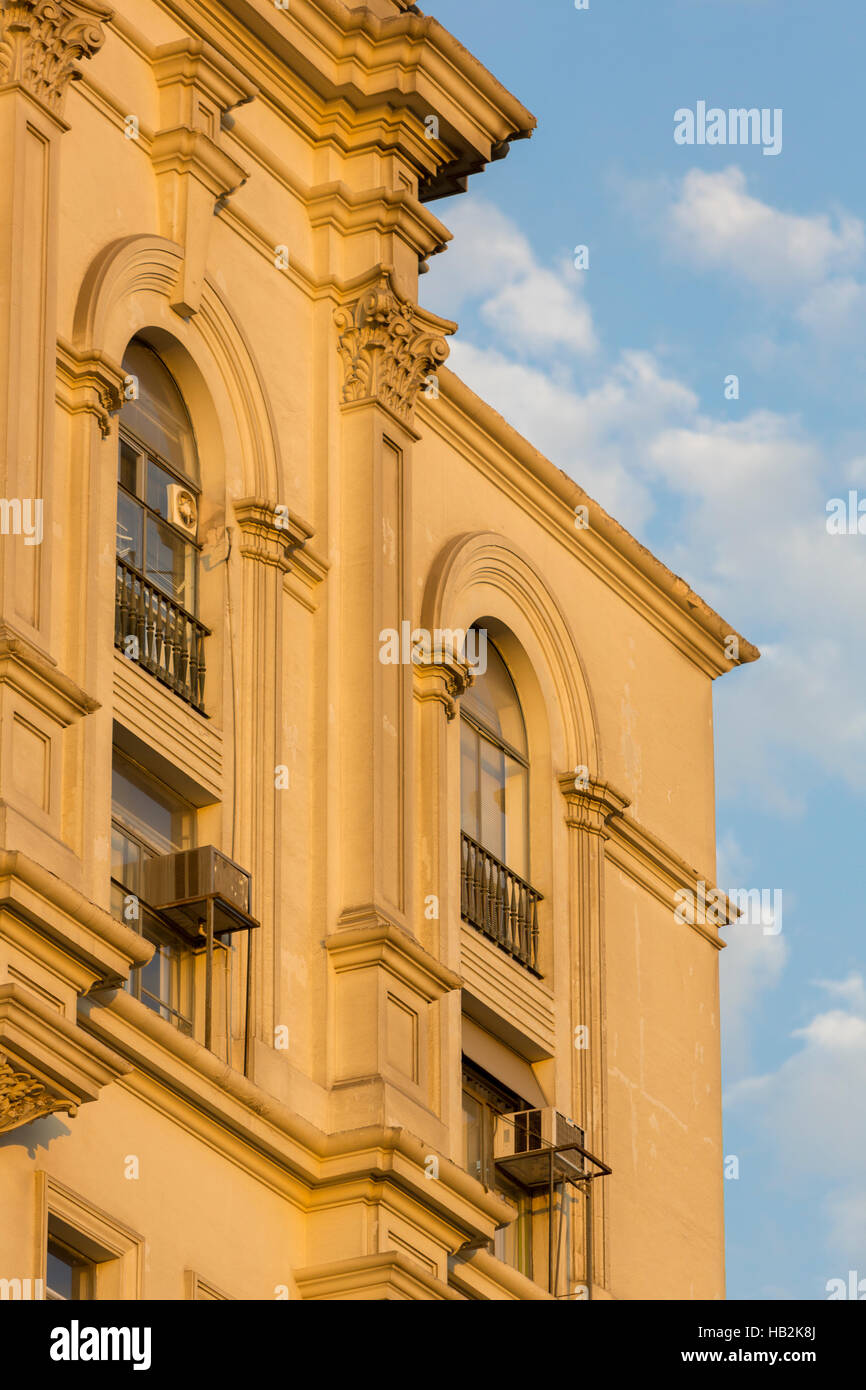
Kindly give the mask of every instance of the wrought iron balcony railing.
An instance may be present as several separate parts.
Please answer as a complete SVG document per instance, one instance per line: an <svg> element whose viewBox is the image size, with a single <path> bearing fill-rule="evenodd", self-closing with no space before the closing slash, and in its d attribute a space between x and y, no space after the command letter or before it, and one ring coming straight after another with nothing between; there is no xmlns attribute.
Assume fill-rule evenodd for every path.
<svg viewBox="0 0 866 1390"><path fill-rule="evenodd" d="M208 629L134 568L118 557L116 563L115 645L196 710L203 712L205 669L205 638L210 634Z"/></svg>
<svg viewBox="0 0 866 1390"><path fill-rule="evenodd" d="M461 836L461 916L528 969L537 974L539 928L537 910L542 895L464 832Z"/></svg>

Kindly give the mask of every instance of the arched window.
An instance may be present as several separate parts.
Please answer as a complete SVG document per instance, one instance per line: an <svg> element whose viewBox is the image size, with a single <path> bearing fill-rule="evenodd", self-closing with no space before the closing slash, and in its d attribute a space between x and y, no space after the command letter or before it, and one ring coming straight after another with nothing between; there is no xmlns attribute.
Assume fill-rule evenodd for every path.
<svg viewBox="0 0 866 1390"><path fill-rule="evenodd" d="M115 645L185 701L202 710L205 671L204 638L208 632L198 620L198 547L199 473L194 432L180 392L159 357L143 342L132 340L122 364L131 388L120 415L117 520L117 579Z"/></svg>
<svg viewBox="0 0 866 1390"><path fill-rule="evenodd" d="M496 647L480 633L476 650L486 653L486 668L478 674L461 701L462 916L523 963L534 969L537 961L537 904L541 896L529 885L529 765L526 729L518 695L507 667Z"/></svg>

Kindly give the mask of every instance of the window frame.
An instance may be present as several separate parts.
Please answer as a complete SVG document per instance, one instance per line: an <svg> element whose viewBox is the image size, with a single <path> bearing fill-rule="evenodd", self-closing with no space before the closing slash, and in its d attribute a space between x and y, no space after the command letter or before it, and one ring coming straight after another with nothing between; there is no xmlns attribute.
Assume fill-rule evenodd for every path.
<svg viewBox="0 0 866 1390"><path fill-rule="evenodd" d="M487 642L502 663L510 681L523 729L528 753L523 753L496 731L462 699L460 703L460 717L475 734L474 763L475 780L474 793L479 821L470 831L464 821L463 755L461 747L460 784L460 809L461 831L469 836L514 875L531 885L532 881L531 832L531 769L528 751L529 743L523 706L508 663L496 645L488 636ZM497 852L486 845L482 837L481 800L481 739L485 740L496 750L518 764L525 773L523 790L524 866L520 873L509 863L508 818L506 811L502 811L505 851L501 858ZM504 798L508 779L501 783L500 789Z"/></svg>
<svg viewBox="0 0 866 1390"><path fill-rule="evenodd" d="M131 995L187 1036L194 1036L195 1001L193 996L194 954L180 933L160 919L154 909L150 909L140 891L112 875L112 886L119 885L125 897L129 895L138 899L138 916L129 922L124 915L121 920L158 949L164 946L173 948L173 955L167 961L169 998L159 997L143 986L144 973L154 962L130 970L125 987ZM114 744L112 755L112 774L118 763L128 766L146 785L151 782L156 790L177 803L188 828L184 837L189 843L165 847L172 844L155 829L151 840L143 833L137 817L124 820L112 793L111 814L112 839L116 830L151 857L195 846L196 826L195 808L147 768ZM146 928L144 922L145 914L154 924ZM187 1005L187 1013L175 1005Z"/></svg>

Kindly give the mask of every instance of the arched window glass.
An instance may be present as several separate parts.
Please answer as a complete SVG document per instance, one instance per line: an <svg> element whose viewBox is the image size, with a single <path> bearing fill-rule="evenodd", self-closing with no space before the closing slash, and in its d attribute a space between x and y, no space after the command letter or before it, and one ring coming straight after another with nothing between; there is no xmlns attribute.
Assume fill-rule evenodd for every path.
<svg viewBox="0 0 866 1390"><path fill-rule="evenodd" d="M462 830L515 874L527 880L529 876L528 811L528 747L524 719L514 684L502 657L488 638L486 645L486 671L478 676L461 700L461 766Z"/></svg>
<svg viewBox="0 0 866 1390"><path fill-rule="evenodd" d="M204 672L204 628L198 620L198 558L199 468L192 424L177 386L156 353L142 341L132 340L123 359L123 369L133 388L120 413L118 464L116 645L187 702L202 708Z"/></svg>

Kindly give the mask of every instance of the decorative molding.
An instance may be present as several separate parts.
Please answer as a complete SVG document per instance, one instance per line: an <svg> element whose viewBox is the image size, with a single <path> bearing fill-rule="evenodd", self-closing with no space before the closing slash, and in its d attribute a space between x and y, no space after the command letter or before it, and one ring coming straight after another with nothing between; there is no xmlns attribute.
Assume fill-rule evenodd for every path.
<svg viewBox="0 0 866 1390"><path fill-rule="evenodd" d="M458 713L457 702L475 680L470 666L446 652L439 660L413 661L413 669L415 688L415 697L419 702L438 701L443 705L449 723Z"/></svg>
<svg viewBox="0 0 866 1390"><path fill-rule="evenodd" d="M584 829L607 838L610 834L609 825L615 817L621 817L631 802L608 782L588 780L583 786L575 773L566 773L558 778L560 788L566 799L568 810L565 823L570 827Z"/></svg>
<svg viewBox="0 0 866 1390"><path fill-rule="evenodd" d="M409 1301L444 1301L461 1300L461 1295L423 1268L417 1261L398 1251L385 1251L341 1260L296 1271L295 1278L304 1301L385 1300L394 1297Z"/></svg>
<svg viewBox="0 0 866 1390"><path fill-rule="evenodd" d="M80 352L64 338L57 337L57 401L70 414L89 413L95 417L103 438L109 437L112 426L112 417L119 412L123 404L125 375L121 367L97 351L86 353Z"/></svg>
<svg viewBox="0 0 866 1390"><path fill-rule="evenodd" d="M59 670L55 661L39 647L8 624L0 622L0 686L8 684L64 727L100 708L99 702Z"/></svg>
<svg viewBox="0 0 866 1390"><path fill-rule="evenodd" d="M0 1053L0 1134L25 1125L56 1111L65 1111L72 1117L78 1108L72 1100L51 1094L43 1082L36 1079L29 1073L15 1070L7 1057Z"/></svg>
<svg viewBox="0 0 866 1390"><path fill-rule="evenodd" d="M81 1104L95 1100L103 1087L129 1071L129 1066L122 1058L69 1021L31 991L17 984L0 985L0 1131L14 1129L57 1111L64 1111L73 1117Z"/></svg>
<svg viewBox="0 0 866 1390"><path fill-rule="evenodd" d="M339 350L344 366L343 401L344 405L377 400L403 424L411 425L416 398L425 378L444 364L450 352L444 336L456 332L456 325L424 310L397 295L393 288L391 273L384 269L378 282L352 303L336 310L335 321L339 334Z"/></svg>
<svg viewBox="0 0 866 1390"><path fill-rule="evenodd" d="M105 37L102 25L112 18L112 10L92 0L0 0L0 86L20 85L55 116L62 117L67 85L83 76L75 64L82 59L92 57L103 45Z"/></svg>
<svg viewBox="0 0 866 1390"><path fill-rule="evenodd" d="M157 181L162 236L183 247L185 253L172 306L184 318L197 312L201 303L213 214L249 177L248 172L219 145L225 117L231 109L255 98L258 89L209 45L198 39L185 38L154 50L153 69L160 96L161 128L152 138L150 154Z"/></svg>
<svg viewBox="0 0 866 1390"><path fill-rule="evenodd" d="M380 965L429 1002L460 988L463 982L461 977L433 956L410 934L371 906L344 911L339 920L339 929L326 937L324 943L337 973Z"/></svg>
<svg viewBox="0 0 866 1390"><path fill-rule="evenodd" d="M311 612L317 607L311 596L327 574L329 565L307 546L315 534L312 527L293 512L278 517L277 504L257 498L246 498L234 501L233 508L241 531L240 552L244 557L278 568L283 574L285 587Z"/></svg>

